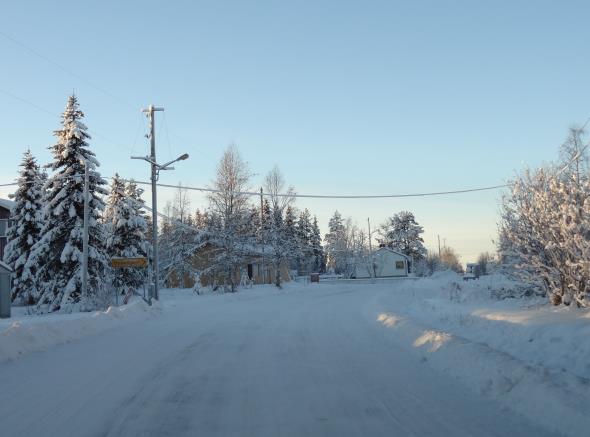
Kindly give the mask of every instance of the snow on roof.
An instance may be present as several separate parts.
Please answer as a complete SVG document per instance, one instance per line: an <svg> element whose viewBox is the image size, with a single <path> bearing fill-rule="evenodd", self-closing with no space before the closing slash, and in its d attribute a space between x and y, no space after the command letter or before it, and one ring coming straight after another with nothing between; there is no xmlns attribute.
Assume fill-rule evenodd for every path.
<svg viewBox="0 0 590 437"><path fill-rule="evenodd" d="M6 264L2 261L0 259L0 269L4 269L8 271L8 272L12 272L13 271L11 267Z"/></svg>
<svg viewBox="0 0 590 437"><path fill-rule="evenodd" d="M14 202L10 200L0 198L0 207L10 210L14 207Z"/></svg>
<svg viewBox="0 0 590 437"><path fill-rule="evenodd" d="M402 253L390 248L386 247L381 247L376 251L386 250L390 252L394 253L403 257L409 260L410 258L410 257Z"/></svg>

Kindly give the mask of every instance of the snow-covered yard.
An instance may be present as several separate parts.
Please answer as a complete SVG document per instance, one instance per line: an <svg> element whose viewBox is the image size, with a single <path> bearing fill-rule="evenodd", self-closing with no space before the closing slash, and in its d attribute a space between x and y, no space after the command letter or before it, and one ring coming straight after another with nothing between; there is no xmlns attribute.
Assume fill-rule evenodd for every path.
<svg viewBox="0 0 590 437"><path fill-rule="evenodd" d="M197 296L189 290L163 290L160 305L149 308L140 300L125 307L89 314L22 316L0 322L0 417L7 436L58 435L249 435L253 436L348 435L585 435L590 426L590 311L554 308L536 300L490 300L489 289L498 286L499 277L487 277L466 284L450 273L429 279L384 281L378 283L340 282L313 284L287 284L283 291L267 285L243 290L236 294Z"/></svg>

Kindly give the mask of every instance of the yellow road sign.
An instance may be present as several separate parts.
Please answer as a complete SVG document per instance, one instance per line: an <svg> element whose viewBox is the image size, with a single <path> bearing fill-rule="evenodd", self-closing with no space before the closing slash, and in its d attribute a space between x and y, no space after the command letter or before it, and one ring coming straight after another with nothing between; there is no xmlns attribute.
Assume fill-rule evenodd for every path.
<svg viewBox="0 0 590 437"><path fill-rule="evenodd" d="M148 266L148 259L145 257L131 257L129 258L115 257L111 259L111 266L114 268L138 267L144 268Z"/></svg>

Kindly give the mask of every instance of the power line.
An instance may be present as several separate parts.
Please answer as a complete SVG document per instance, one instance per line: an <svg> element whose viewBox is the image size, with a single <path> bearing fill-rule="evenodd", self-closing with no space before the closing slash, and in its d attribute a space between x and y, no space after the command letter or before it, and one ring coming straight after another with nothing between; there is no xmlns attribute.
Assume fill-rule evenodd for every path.
<svg viewBox="0 0 590 437"><path fill-rule="evenodd" d="M26 99L16 95L10 92L0 88L0 92L12 98L28 105L40 111L50 115L53 117L55 116L55 113L48 110ZM92 129L87 129L87 131L95 137L101 138L112 144L116 146L120 146L120 144L111 139L104 135Z"/></svg>
<svg viewBox="0 0 590 437"><path fill-rule="evenodd" d="M449 191L437 192L379 195L326 195L304 194L296 194L280 193L275 195L279 197L308 198L327 199L368 199L391 198L420 197L435 196L455 194L460 194L473 192L494 190L510 186L507 184L476 188ZM200 187L192 187L183 185L159 184L156 186L166 188L185 189L195 191L217 193L223 192L222 190ZM238 195L257 196L261 196L261 192L240 191L232 193ZM124 181L142 185L151 185L151 182L132 180L134 179L124 179ZM19 185L14 181L13 183L0 184L0 187L13 186ZM262 193L263 196L269 197L274 195L267 193Z"/></svg>
<svg viewBox="0 0 590 437"><path fill-rule="evenodd" d="M135 107L128 102L124 100L112 93L95 85L91 82L78 74L70 70L66 67L46 56L8 34L0 30L0 36L1 36L31 53L40 58L73 77L77 78L96 90L122 103L135 109Z"/></svg>
<svg viewBox="0 0 590 437"><path fill-rule="evenodd" d="M326 195L304 194L295 194L283 193L275 194L275 196L282 197L305 198L330 199L368 199L391 198L420 197L456 194L492 190L507 187L508 183L500 185L449 191L420 193L400 194L378 195ZM209 188L185 186L183 185L157 184L158 187L169 188L177 188L204 192L219 193L224 191ZM233 194L239 195L256 196L260 196L261 192L241 191L239 192L233 192ZM144 185L151 185L151 182L133 180L134 183ZM264 193L262 195L269 197L274 194Z"/></svg>

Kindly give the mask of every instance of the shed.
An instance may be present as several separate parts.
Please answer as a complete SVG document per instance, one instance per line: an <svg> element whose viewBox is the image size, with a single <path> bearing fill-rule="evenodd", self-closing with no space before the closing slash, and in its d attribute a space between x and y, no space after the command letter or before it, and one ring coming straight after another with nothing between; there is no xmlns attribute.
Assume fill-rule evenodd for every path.
<svg viewBox="0 0 590 437"><path fill-rule="evenodd" d="M390 248L382 247L372 253L366 262L357 263L354 267L351 277L355 279L377 277L404 277L408 276L409 266L411 259L407 256Z"/></svg>
<svg viewBox="0 0 590 437"><path fill-rule="evenodd" d="M0 318L9 318L11 314L11 279L12 269L8 265L1 261L0 262Z"/></svg>

